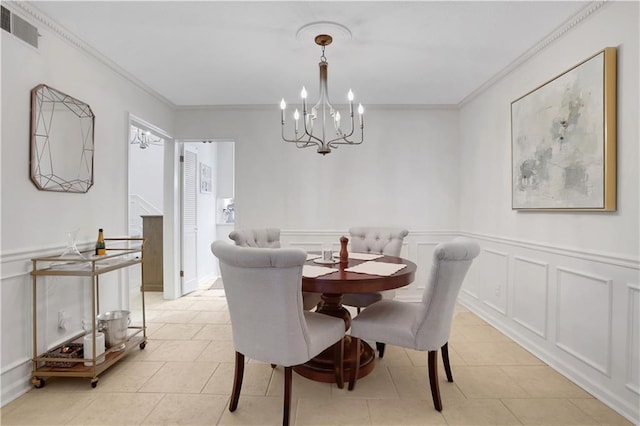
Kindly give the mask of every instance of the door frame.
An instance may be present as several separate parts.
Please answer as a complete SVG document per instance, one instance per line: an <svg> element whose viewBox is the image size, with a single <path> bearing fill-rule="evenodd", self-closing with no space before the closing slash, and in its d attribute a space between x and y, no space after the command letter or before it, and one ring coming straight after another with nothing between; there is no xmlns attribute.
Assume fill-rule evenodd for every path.
<svg viewBox="0 0 640 426"><path fill-rule="evenodd" d="M198 240L198 206L197 185L199 172L198 167L200 163L199 150L186 141L180 141L180 150L181 154L180 165L180 183L179 187L181 192L180 201L180 272L180 295L183 296L198 288L199 283ZM195 270L196 284L195 288L189 290L185 289L186 280L185 273L186 268L185 265L185 227L184 223L185 211L185 184L184 180L185 174L185 157L187 152L195 153L196 159L194 168L195 180L193 189L196 193L194 203L196 219L195 227L194 231L195 235L195 253L191 253L195 258Z"/></svg>
<svg viewBox="0 0 640 426"><path fill-rule="evenodd" d="M175 219L174 203L175 193L173 181L175 173L173 163L175 159L176 144L174 139L168 132L133 114L128 112L128 124L126 128L127 158L127 178L126 209L126 228L128 233L130 211L129 198L131 190L130 157L130 129L132 125L141 128L146 128L164 139L163 171L164 169L163 194L164 199L163 206L163 256L164 260L163 277L163 298L168 299L174 299L179 297L179 280L177 282L178 288L176 289L175 273L176 267L175 259L176 251L173 244L176 240L174 235L168 235L169 232L174 232L174 227L171 222ZM179 262L178 264L178 275L179 279Z"/></svg>
<svg viewBox="0 0 640 426"><path fill-rule="evenodd" d="M171 140L171 144L165 145L164 184L164 221L163 225L164 239L163 247L164 255L164 299L176 299L182 296L182 288L180 275L182 254L181 249L182 239L181 222L182 208L181 203L182 197L180 156L183 150L184 143L200 143L204 141L213 143L222 142L234 142L233 166L234 182L234 194L235 192L235 177L236 171L235 140L228 138L178 138ZM174 286L166 285L173 282Z"/></svg>
<svg viewBox="0 0 640 426"><path fill-rule="evenodd" d="M204 140L214 142L234 142L235 147L235 140L227 138L222 139L212 138L186 138L176 139L164 130L133 114L128 113L128 125L126 129L127 157L127 163L126 224L128 230L130 184L129 133L130 126L135 125L139 127L145 127L164 138L164 148L163 167L164 171L163 194L164 198L163 209L163 257L164 261L163 276L163 298L169 300L181 297L181 279L180 275L181 255L181 199L182 195L180 175L181 171L180 158L183 142L200 142ZM234 176L236 169L236 159L234 154Z"/></svg>

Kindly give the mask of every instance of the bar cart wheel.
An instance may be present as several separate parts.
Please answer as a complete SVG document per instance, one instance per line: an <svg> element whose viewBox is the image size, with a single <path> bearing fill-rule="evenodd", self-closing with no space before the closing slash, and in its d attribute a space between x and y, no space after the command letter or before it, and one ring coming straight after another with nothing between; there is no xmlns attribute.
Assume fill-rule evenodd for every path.
<svg viewBox="0 0 640 426"><path fill-rule="evenodd" d="M37 389L43 388L45 385L45 380L37 377L33 377L32 380L32 385Z"/></svg>
<svg viewBox="0 0 640 426"><path fill-rule="evenodd" d="M144 350L146 346L146 341L142 341L144 342L141 342L139 346L141 350Z"/></svg>
<svg viewBox="0 0 640 426"><path fill-rule="evenodd" d="M94 388L97 386L99 380L98 377L95 377L91 379L91 387Z"/></svg>

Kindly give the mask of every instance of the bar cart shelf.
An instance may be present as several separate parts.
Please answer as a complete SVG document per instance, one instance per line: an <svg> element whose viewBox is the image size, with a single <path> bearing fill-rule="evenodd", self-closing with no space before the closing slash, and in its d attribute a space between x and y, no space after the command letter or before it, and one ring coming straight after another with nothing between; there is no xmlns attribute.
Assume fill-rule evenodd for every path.
<svg viewBox="0 0 640 426"><path fill-rule="evenodd" d="M85 377L91 379L91 385L94 389L99 381L98 376L130 352L137 347L144 349L147 343L145 308L145 298L141 280L141 295L142 325L128 325L127 336L123 347L106 348L106 352L96 357L96 327L92 327L93 356L89 358L56 356L56 352L78 341L82 343L85 333L80 333L44 353L38 353L37 290L37 278L44 276L70 276L91 278L91 302L92 318L95 319L100 311L99 296L99 275L143 263L143 254L144 238L104 238L107 245L107 255L95 256L92 251L82 252L84 259L74 255L52 256L32 259L33 331L32 385L36 388L43 388L46 377ZM103 357L104 361L99 363Z"/></svg>

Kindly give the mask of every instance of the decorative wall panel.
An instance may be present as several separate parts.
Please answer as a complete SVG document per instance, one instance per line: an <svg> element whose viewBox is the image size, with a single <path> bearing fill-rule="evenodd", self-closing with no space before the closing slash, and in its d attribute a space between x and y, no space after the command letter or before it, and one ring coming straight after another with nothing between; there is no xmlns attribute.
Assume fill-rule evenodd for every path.
<svg viewBox="0 0 640 426"><path fill-rule="evenodd" d="M479 295L480 287L481 265L479 262L482 255L482 251L481 253L471 266L468 272L465 280L461 289L461 293L465 294L477 300L481 297Z"/></svg>
<svg viewBox="0 0 640 426"><path fill-rule="evenodd" d="M481 266L482 275L480 295L484 303L501 314L506 316L507 308L508 261L508 254L490 249L483 250L479 259Z"/></svg>
<svg viewBox="0 0 640 426"><path fill-rule="evenodd" d="M611 326L612 280L580 272L558 267L557 272L557 306L556 343L558 347L574 356L593 368L608 376L610 375L611 344Z"/></svg>
<svg viewBox="0 0 640 426"><path fill-rule="evenodd" d="M540 262L516 256L514 256L513 269L512 316L515 321L541 337L546 338L547 332L547 312L548 280L548 263Z"/></svg>
<svg viewBox="0 0 640 426"><path fill-rule="evenodd" d="M635 393L640 395L640 304L640 285L636 284L628 284L628 317L627 364L626 368L627 380L626 386Z"/></svg>

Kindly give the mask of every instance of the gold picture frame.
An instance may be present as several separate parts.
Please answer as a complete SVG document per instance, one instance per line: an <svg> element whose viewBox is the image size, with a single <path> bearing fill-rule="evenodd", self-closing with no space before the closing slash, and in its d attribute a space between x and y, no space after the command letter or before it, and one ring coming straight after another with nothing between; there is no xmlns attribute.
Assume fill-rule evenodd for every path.
<svg viewBox="0 0 640 426"><path fill-rule="evenodd" d="M616 47L607 47L566 71L512 102L511 107L512 179L512 210L557 211L616 211L616 71Z"/></svg>

